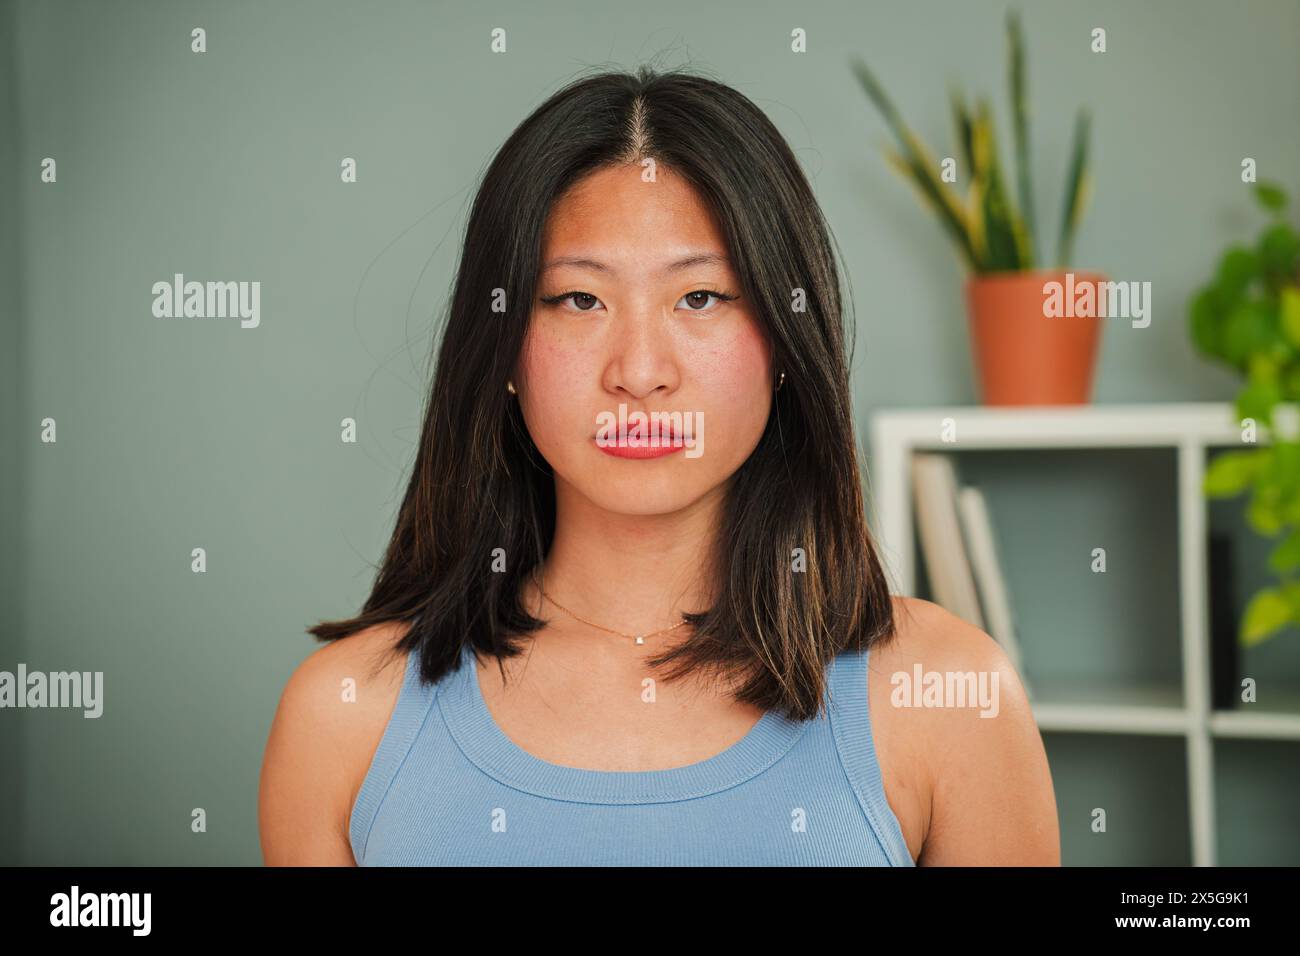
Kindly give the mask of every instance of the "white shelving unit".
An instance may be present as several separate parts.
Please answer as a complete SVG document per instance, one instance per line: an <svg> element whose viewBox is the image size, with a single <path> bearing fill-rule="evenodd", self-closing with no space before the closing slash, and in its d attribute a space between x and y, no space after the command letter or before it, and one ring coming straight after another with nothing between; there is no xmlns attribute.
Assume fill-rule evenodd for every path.
<svg viewBox="0 0 1300 956"><path fill-rule="evenodd" d="M1034 713L1041 730L1052 731L1182 736L1186 739L1192 858L1194 866L1215 865L1215 817L1212 743L1215 737L1300 740L1300 700L1295 713L1214 712L1211 706L1207 593L1207 504L1201 489L1208 449L1243 445L1240 426L1230 403L1009 407L962 406L880 411L871 418L869 473L877 543L892 580L904 594L916 594L910 459L915 451L1154 448L1174 448L1177 460L1178 544L1183 689L1144 685L1035 685ZM1033 634L1022 634L1022 643L1033 643Z"/></svg>

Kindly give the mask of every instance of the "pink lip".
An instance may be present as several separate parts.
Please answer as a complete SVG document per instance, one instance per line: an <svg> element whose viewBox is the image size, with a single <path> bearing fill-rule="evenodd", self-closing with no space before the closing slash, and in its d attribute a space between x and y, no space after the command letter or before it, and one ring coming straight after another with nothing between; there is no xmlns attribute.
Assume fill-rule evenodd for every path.
<svg viewBox="0 0 1300 956"><path fill-rule="evenodd" d="M661 435L659 445L643 444L639 446L623 445L602 445L597 442L596 447L601 451L611 456L626 459L649 459L663 457L685 449L685 443L673 444L674 437Z"/></svg>

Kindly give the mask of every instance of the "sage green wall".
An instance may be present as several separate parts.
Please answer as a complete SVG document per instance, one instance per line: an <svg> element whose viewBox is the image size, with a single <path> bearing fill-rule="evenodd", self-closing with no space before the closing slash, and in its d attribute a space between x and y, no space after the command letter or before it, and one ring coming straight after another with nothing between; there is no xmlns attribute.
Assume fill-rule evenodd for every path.
<svg viewBox="0 0 1300 956"><path fill-rule="evenodd" d="M887 135L845 65L851 51L866 56L922 135L948 146L947 81L990 92L1005 120L1003 1L766 3L628 2L369 3L325 2L0 2L0 259L4 452L2 668L103 670L107 692L103 718L64 711L0 712L0 856L7 862L59 864L259 863L255 788L265 739L283 681L314 645L302 628L358 608L390 527L417 434L433 316L444 305L471 190L494 148L546 94L588 65L697 65L745 92L769 113L805 163L847 261L859 318L854 390L862 427L873 408L973 401L957 260L937 226L880 158ZM1256 220L1237 171L1244 155L1299 194L1300 7L1290 2L1025 3L1039 210L1054 229L1074 108L1093 107L1095 198L1077 244L1077 264L1154 285L1154 322L1141 331L1118 321L1106 328L1095 397L1098 402L1228 399L1235 382L1194 357L1185 335L1185 303L1228 240L1253 236ZM996 516L1007 552L1035 553L1034 507L1073 508L1120 549L1147 536L1140 511L1107 512L1105 482L1084 482L1074 495L1028 483L1015 496L1022 514ZM180 272L200 280L260 280L262 326L245 331L233 320L161 320L151 316L151 284ZM1060 549L1047 549L1036 579L1011 582L1023 613L1037 619L1072 613L1048 585ZM1124 601L1081 603L1093 628L1132 634L1132 587ZM1125 481L1164 481L1164 463L1153 458ZM341 158L358 159L359 183L339 183ZM489 53L489 29L507 29L508 53ZM1092 27L1108 29L1108 53L1088 52ZM341 418L357 418L360 442L339 442ZM43 157L58 160L58 184L38 182ZM208 53L190 53L190 29L207 29ZM56 419L58 443L40 443L38 422ZM791 29L807 30L808 53L789 52ZM192 548L207 549L207 574L190 572ZM208 833L190 833L194 807L206 809ZM1177 859L1176 833L1159 852Z"/></svg>
<svg viewBox="0 0 1300 956"><path fill-rule="evenodd" d="M0 669L10 669L21 656L19 640L24 627L23 492L25 444L20 437L24 383L23 373L22 272L20 256L22 224L18 212L19 145L17 137L19 110L13 65L16 45L13 5L0 1L0 92L0 451L0 594ZM17 859L22 753L22 737L16 722L0 718L0 821L0 863Z"/></svg>

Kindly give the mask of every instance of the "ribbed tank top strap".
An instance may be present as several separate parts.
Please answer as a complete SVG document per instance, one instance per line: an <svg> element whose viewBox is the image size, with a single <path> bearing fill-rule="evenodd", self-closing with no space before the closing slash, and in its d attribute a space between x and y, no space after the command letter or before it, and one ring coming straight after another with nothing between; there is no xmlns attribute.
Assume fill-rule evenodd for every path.
<svg viewBox="0 0 1300 956"><path fill-rule="evenodd" d="M419 652L413 651L407 654L403 681L392 713L352 809L349 825L349 840L357 863L362 864L369 835L380 806L427 719L440 687L445 684L446 678L433 685L423 685L420 681Z"/></svg>
<svg viewBox="0 0 1300 956"><path fill-rule="evenodd" d="M868 684L869 650L848 649L837 655L832 665L829 682L831 727L842 765L868 820L880 839L893 866L915 866L896 816L888 803L873 741L870 718Z"/></svg>

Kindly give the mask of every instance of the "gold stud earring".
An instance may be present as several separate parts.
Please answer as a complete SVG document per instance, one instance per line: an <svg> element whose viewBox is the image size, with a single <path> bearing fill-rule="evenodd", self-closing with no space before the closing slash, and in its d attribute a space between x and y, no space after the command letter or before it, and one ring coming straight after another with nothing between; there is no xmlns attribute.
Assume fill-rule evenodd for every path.
<svg viewBox="0 0 1300 956"><path fill-rule="evenodd" d="M507 389L510 394L517 394L515 387L512 382L513 381L507 380Z"/></svg>
<svg viewBox="0 0 1300 956"><path fill-rule="evenodd" d="M781 370L776 391L779 391L783 385L785 380L785 372Z"/></svg>

